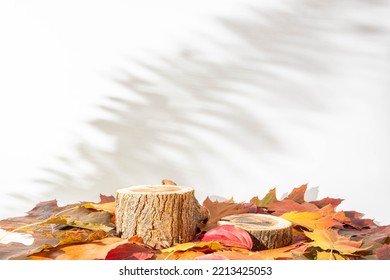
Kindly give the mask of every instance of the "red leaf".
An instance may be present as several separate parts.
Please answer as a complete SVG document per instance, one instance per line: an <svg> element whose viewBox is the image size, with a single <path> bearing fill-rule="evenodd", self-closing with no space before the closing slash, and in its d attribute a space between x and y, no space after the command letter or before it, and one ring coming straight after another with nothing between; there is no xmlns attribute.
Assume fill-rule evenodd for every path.
<svg viewBox="0 0 390 280"><path fill-rule="evenodd" d="M247 249L251 249L253 245L252 240L248 232L240 228L238 228L232 225L223 225L212 229L205 233L201 240L205 242L210 241L218 241L224 245L227 246L243 248Z"/></svg>
<svg viewBox="0 0 390 280"><path fill-rule="evenodd" d="M105 259L108 260L144 260L152 258L154 255L154 250L146 248L136 244L129 243L121 245L120 245L113 249L108 252Z"/></svg>

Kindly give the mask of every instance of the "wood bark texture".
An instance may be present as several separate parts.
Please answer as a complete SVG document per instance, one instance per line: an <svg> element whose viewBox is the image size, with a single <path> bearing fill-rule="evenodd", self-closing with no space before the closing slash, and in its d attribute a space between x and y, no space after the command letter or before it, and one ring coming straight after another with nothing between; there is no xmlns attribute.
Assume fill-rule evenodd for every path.
<svg viewBox="0 0 390 280"><path fill-rule="evenodd" d="M292 243L292 224L288 221L279 217L261 214L239 214L237 215L232 215L224 217L218 221L218 225L234 225L247 231L251 236L253 242L253 246L252 250L257 250L272 249L286 246Z"/></svg>
<svg viewBox="0 0 390 280"><path fill-rule="evenodd" d="M202 218L200 212L200 206L194 195L194 191L192 188L174 185L166 185L136 186L117 190L116 197L116 226L117 234L123 238L128 238L136 235L143 238L144 242L150 246L157 249L166 248L178 243L190 242L195 236L198 222Z"/></svg>

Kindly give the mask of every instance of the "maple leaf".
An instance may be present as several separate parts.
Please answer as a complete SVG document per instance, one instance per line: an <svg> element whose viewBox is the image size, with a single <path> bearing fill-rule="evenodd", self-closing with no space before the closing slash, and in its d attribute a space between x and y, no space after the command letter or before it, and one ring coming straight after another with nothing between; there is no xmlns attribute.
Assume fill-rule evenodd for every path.
<svg viewBox="0 0 390 280"><path fill-rule="evenodd" d="M297 211L298 212L314 212L318 210L318 207L313 204L307 202L299 203L295 201L291 200L283 200L281 201L276 201L271 203L267 205L267 209L272 212L272 215L279 216L287 212Z"/></svg>
<svg viewBox="0 0 390 280"><path fill-rule="evenodd" d="M311 202L311 203L316 205L317 207L321 208L330 204L334 208L336 208L343 200L344 199L332 198L327 197L320 200L312 201Z"/></svg>
<svg viewBox="0 0 390 280"><path fill-rule="evenodd" d="M194 242L180 243L168 248L160 250L162 251L160 252L167 253L172 253L180 251L186 251L192 249L200 251L214 251L219 250L224 248L224 247L220 242L214 241L205 241L203 242Z"/></svg>
<svg viewBox="0 0 390 280"><path fill-rule="evenodd" d="M58 207L57 200L51 200L49 201L39 202L33 209L27 212L28 216L24 218L30 218L38 220L43 220L51 216L52 216L66 208L67 207Z"/></svg>
<svg viewBox="0 0 390 280"><path fill-rule="evenodd" d="M364 216L363 214L356 211L345 211L345 215L351 220L349 222L345 222L349 225L357 229L369 228L373 227L377 227L377 226L372 219L365 219L361 218Z"/></svg>
<svg viewBox="0 0 390 280"><path fill-rule="evenodd" d="M161 252L156 254L156 259L170 260L185 259L195 259L195 257L203 255L203 254L218 251L225 248L222 244L216 241L208 241L206 242L190 242L177 244L171 247L164 249L159 251Z"/></svg>
<svg viewBox="0 0 390 280"><path fill-rule="evenodd" d="M176 254L173 255L177 256L177 260L194 260L198 257L206 255L205 253L198 251L194 251L190 250L182 253Z"/></svg>
<svg viewBox="0 0 390 280"><path fill-rule="evenodd" d="M249 213L252 209L246 205L242 203L234 203L233 199L226 201L221 202L215 201L211 201L208 196L203 203L203 206L207 208L209 212L209 218L206 224L199 226L201 230L206 231L211 229L217 226L217 222L223 217L230 215L236 214Z"/></svg>
<svg viewBox="0 0 390 280"><path fill-rule="evenodd" d="M265 207L269 204L275 201L277 201L276 194L276 188L272 188L261 200L258 197L258 196L252 198L250 201L252 203L259 207Z"/></svg>
<svg viewBox="0 0 390 280"><path fill-rule="evenodd" d="M58 246L41 252L30 255L28 259L37 260L39 259L44 260L48 260L52 259L59 260L86 260L105 259L108 252L120 245L128 243L128 241L117 237L108 237L101 240L91 242L75 244Z"/></svg>
<svg viewBox="0 0 390 280"><path fill-rule="evenodd" d="M52 236L60 240L59 241L55 246L51 246L53 247L62 245L71 244L89 242L102 239L108 237L108 235L105 231L101 230L91 231L92 230L82 229L72 229L74 230L69 230L63 231L59 230L54 232Z"/></svg>
<svg viewBox="0 0 390 280"><path fill-rule="evenodd" d="M50 200L48 201L40 202L29 211L28 211L26 216L9 218L4 220L0 221L0 227L5 230L9 231L18 228L22 227L27 228L27 225L38 223L64 210L69 208L73 208L75 204L68 205L63 207L58 207L57 200Z"/></svg>
<svg viewBox="0 0 390 280"><path fill-rule="evenodd" d="M305 184L297 188L292 189L294 190L283 200L292 200L298 203L302 203L306 200L304 200L304 196L306 192L307 188L307 184Z"/></svg>
<svg viewBox="0 0 390 280"><path fill-rule="evenodd" d="M320 251L321 252L317 252L316 259L319 260L344 260L348 259L347 257L343 256L336 252Z"/></svg>
<svg viewBox="0 0 390 280"><path fill-rule="evenodd" d="M369 228L358 230L351 228L340 230L339 233L344 236L353 240L358 241L362 241L362 247L369 248L369 250L364 254L366 258L370 258L369 255L372 254L371 258L377 259L377 256L375 254L377 249L381 249L386 244L390 244L390 226L380 226L375 228Z"/></svg>
<svg viewBox="0 0 390 280"><path fill-rule="evenodd" d="M252 239L248 232L240 228L236 227L232 225L222 225L207 231L201 239L201 241L218 241L226 246L242 248L251 249L253 245Z"/></svg>
<svg viewBox="0 0 390 280"><path fill-rule="evenodd" d="M375 224L373 220L363 218L363 214L355 211L334 211L343 199L327 197L323 199L310 202L304 200L307 184L294 189L282 200L278 201L276 197L276 188L272 189L261 199L255 197L248 203L235 203L232 199L224 202L212 201L208 198L202 203L210 213L208 221L200 225L200 229L204 231L196 238L201 242L190 242L176 245L160 251L154 250L145 245L141 237L135 236L125 240L112 236L115 225L115 200L113 196L100 195L100 203L84 202L59 207L56 200L40 202L23 217L10 218L0 221L0 227L9 233L14 231L27 232L35 239L31 245L16 243L0 244L0 259L170 259L174 260L197 259L309 259L390 259L390 226L380 226ZM217 222L225 216L247 213L258 213L261 211L284 218L294 223L293 236L293 244L282 248L254 252L249 250L249 237L242 233L237 233L236 228L217 228Z"/></svg>
<svg viewBox="0 0 390 280"><path fill-rule="evenodd" d="M173 253L156 253L155 258L157 260L194 260L198 257L206 255L206 254L200 251L189 250L187 251L177 251Z"/></svg>
<svg viewBox="0 0 390 280"><path fill-rule="evenodd" d="M110 222L111 218L111 214L104 212L90 212L84 216L80 216L79 220L76 219L70 216L61 216L50 218L42 222L41 225L50 224L63 225L94 230L103 230L106 232L113 230L114 226Z"/></svg>
<svg viewBox="0 0 390 280"><path fill-rule="evenodd" d="M311 232L304 232L306 236L312 240L309 244L314 247L318 247L324 250L337 251L341 254L352 254L358 251L365 250L368 248L361 248L362 242L360 241L353 241L345 237L338 234L337 230L329 229L316 229Z"/></svg>
<svg viewBox="0 0 390 280"><path fill-rule="evenodd" d="M210 255L210 259L212 259L212 255L216 255L217 258L221 256L231 260L268 260L289 259L293 259L295 254L300 251L295 252L292 250L298 250L298 248L302 246L302 242L284 247L273 249L257 251L254 252L246 249L234 248L231 250L221 250ZM306 249L306 246L303 248Z"/></svg>
<svg viewBox="0 0 390 280"><path fill-rule="evenodd" d="M307 229L311 230L318 229L323 229L330 228L335 226L339 226L342 224L341 223L335 220L330 216L327 216L323 217L321 213L313 212L301 212L293 211L291 212L287 212L280 216L280 217L285 219L291 222L295 225L301 226L306 228Z"/></svg>
<svg viewBox="0 0 390 280"><path fill-rule="evenodd" d="M105 203L99 203L101 204L95 203L85 203L80 206L88 209L92 209L100 211L105 211L113 215L114 213L115 215L115 202L109 202Z"/></svg>

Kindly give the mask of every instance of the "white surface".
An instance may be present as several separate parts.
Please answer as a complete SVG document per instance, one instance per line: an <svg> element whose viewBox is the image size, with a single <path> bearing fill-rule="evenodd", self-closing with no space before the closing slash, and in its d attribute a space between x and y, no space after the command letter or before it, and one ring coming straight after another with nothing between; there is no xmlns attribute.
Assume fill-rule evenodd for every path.
<svg viewBox="0 0 390 280"><path fill-rule="evenodd" d="M345 198L341 208L360 211L385 224L390 222L388 205L390 177L389 82L389 1L292 1L286 4L276 1L220 1L115 1L67 1L61 4L51 1L0 1L0 125L1 129L0 146L0 218L22 215L40 201L57 198L61 204L85 200L98 200L98 193L114 194L116 189L134 185L159 183L162 178L168 178L180 184L194 187L200 201L207 195L216 195L248 201L254 195L264 195L271 187L277 187L279 196L304 183L312 187L319 186L319 198L327 196Z"/></svg>
<svg viewBox="0 0 390 280"><path fill-rule="evenodd" d="M4 230L0 229L0 243L3 244L7 244L13 242L21 243L28 246L33 244L34 240L34 239L31 234L25 234L13 232L8 232Z"/></svg>

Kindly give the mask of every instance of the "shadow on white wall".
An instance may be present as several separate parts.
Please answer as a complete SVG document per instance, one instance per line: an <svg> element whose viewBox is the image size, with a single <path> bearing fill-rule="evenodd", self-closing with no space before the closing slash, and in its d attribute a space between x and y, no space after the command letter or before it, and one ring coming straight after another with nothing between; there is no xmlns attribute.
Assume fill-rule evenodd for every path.
<svg viewBox="0 0 390 280"><path fill-rule="evenodd" d="M112 149L99 149L89 142L82 142L76 147L78 159L58 155L64 169L45 168L48 174L34 181L47 186L49 190L46 196L68 201L96 199L99 193L114 194L116 189L129 185L158 183L163 178L169 178L180 184L194 186L200 201L208 195L232 196L237 200L247 200L256 195L265 194L268 188L280 186L280 194L307 182L320 186L321 196L334 196L353 200L356 210L365 211L356 205L358 190L363 190L370 179L387 185L384 193L388 194L389 175L380 167L372 174L368 163L357 162L354 156L355 149L375 160L378 166L389 162L386 158L389 154L388 148L380 153L370 147L364 152L367 143L358 137L371 129L383 133L382 141L389 139L389 133L382 130L389 124L390 114L381 106L389 105L388 89L389 65L389 29L382 23L381 1L358 1L352 5L352 1L296 1L276 7L271 11L249 6L247 19L218 18L220 25L230 36L207 33L193 34L199 39L200 45L188 45L184 42L179 52L171 56L151 53L148 60L132 58L129 62L129 69L122 69L115 82L128 89L128 96L109 95L101 108L111 117L94 120L89 124L114 143ZM389 118L375 121L379 111ZM82 166L88 166L89 171L80 172ZM379 210L374 209L370 213L379 215ZM366 118L360 114L359 110L365 110ZM28 196L18 196L28 202ZM377 218L382 221L386 219L384 215ZM360 173L361 168L369 173ZM378 142L383 148L386 143Z"/></svg>

